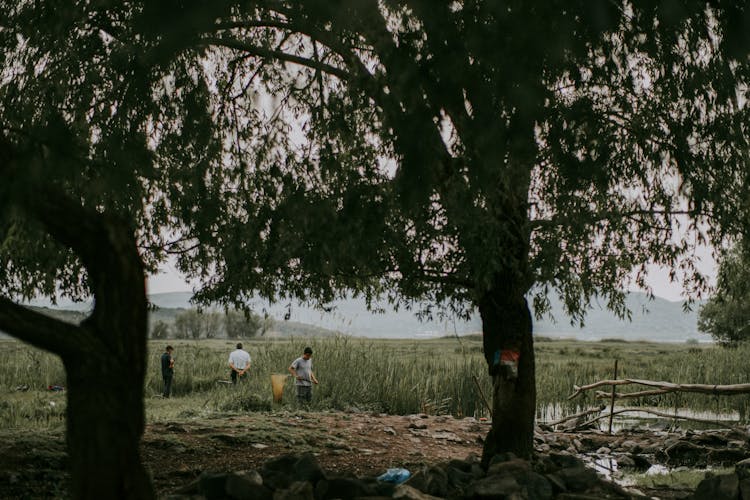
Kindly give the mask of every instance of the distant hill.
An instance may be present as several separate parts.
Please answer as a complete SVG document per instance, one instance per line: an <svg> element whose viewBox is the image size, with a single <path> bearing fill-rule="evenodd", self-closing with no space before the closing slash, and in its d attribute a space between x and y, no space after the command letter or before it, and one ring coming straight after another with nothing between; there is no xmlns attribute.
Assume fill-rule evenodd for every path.
<svg viewBox="0 0 750 500"><path fill-rule="evenodd" d="M481 324L477 314L469 321L454 319L439 321L419 322L412 311L387 309L386 313L380 314L368 312L363 298L334 301L330 313L293 303L286 302L274 304L258 300L250 305L257 314L267 314L276 320L269 333L273 335L301 335L305 332L316 335L329 335L338 332L350 335L378 338L417 338L458 334L462 335L481 332ZM534 323L535 335L551 337L565 337L586 340L596 340L606 338L618 338L626 340L648 340L660 342L682 342L693 339L703 342L711 341L710 336L697 332L697 312L701 303L694 304L692 311L685 313L681 302L673 302L659 298L649 301L644 293L633 292L628 295L627 303L632 312L632 322L618 319L602 305L595 304L586 317L584 327L571 326L559 301L553 298L551 313L556 321L545 318ZM193 295L189 292L150 294L149 299L156 308L152 313L152 321L160 320L170 322L179 311L192 307L190 300ZM34 301L33 305L46 307L52 310L69 309L78 314L91 309L91 303L78 303L62 302L55 306L46 301ZM283 320L288 312L289 321Z"/></svg>
<svg viewBox="0 0 750 500"><path fill-rule="evenodd" d="M569 320L564 314L562 304L557 300L552 300L552 314L556 321L551 321L546 318L535 322L535 333L542 336L575 338L581 340L596 340L608 338L617 338L627 340L648 340L660 342L683 342L692 339L702 342L712 342L711 336L699 332L697 328L698 312L703 301L693 303L689 312L683 311L683 302L673 302L657 297L650 301L645 293L631 292L625 300L632 313L632 321L622 320L606 309L604 304L595 304L585 317L585 327L571 326Z"/></svg>
<svg viewBox="0 0 750 500"><path fill-rule="evenodd" d="M587 315L584 327L571 326L560 301L553 297L551 313L555 321L545 318L534 322L534 331L536 335L552 337L566 337L584 340L596 340L606 338L619 338L627 340L650 340L660 342L682 342L693 339L703 342L711 341L710 336L697 332L697 313L702 302L693 303L691 312L683 312L683 302L673 302L657 297L650 301L645 293L631 292L627 298L627 304L632 312L632 321L621 320L600 304L595 303ZM290 320L313 325L357 336L406 338L475 333L481 331L481 324L477 314L471 321L455 320L425 322L420 323L412 312L403 310L377 314L368 312L363 299L350 299L333 302L332 311L328 313L292 303L288 310L288 303L274 304L258 301L252 308L257 312L265 311L279 321L289 309ZM149 297L155 305L189 307L190 292L174 293L155 294Z"/></svg>

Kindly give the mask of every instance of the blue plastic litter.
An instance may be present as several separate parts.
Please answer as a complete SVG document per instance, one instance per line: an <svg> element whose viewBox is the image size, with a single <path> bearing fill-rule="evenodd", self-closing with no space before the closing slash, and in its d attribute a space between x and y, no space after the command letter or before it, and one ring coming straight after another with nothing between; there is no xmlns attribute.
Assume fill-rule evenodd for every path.
<svg viewBox="0 0 750 500"><path fill-rule="evenodd" d="M397 484L400 484L406 481L411 475L410 471L406 469L402 468L389 468L386 472L377 478L380 481Z"/></svg>

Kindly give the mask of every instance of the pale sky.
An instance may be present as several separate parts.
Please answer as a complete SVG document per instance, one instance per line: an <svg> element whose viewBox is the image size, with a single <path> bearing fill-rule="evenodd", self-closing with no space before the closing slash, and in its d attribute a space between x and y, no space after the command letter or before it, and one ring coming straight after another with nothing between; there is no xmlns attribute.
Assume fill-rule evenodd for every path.
<svg viewBox="0 0 750 500"><path fill-rule="evenodd" d="M172 265L164 265L160 274L152 276L148 279L148 293L152 294L172 292L180 292L193 291L191 286ZM681 288L679 284L669 282L669 270L653 266L649 271L649 281L653 288L654 295L672 301L679 301L683 300ZM715 284L717 266L709 251L700 253L701 261L699 269L710 277L711 285Z"/></svg>

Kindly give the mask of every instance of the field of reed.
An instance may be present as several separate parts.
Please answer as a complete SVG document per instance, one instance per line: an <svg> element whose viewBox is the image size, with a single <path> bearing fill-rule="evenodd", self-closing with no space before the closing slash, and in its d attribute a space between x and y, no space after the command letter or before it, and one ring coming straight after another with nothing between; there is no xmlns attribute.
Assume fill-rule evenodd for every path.
<svg viewBox="0 0 750 500"><path fill-rule="evenodd" d="M172 399L162 399L159 358L167 342L150 342L149 369L145 384L147 421L154 422L193 417L220 418L241 412L273 409L271 374L283 373L308 344L314 349L313 366L320 385L315 387L311 410L355 410L397 414L424 413L484 417L489 413L481 396L491 394L479 336L434 339L392 340L347 337L321 338L256 339L243 342L253 361L248 379L234 387L229 382L228 355L237 341L225 340L169 340L174 347L175 373ZM612 378L614 361L618 359L618 377L701 384L733 384L750 382L750 345L731 349L711 345L610 341L590 342L537 338L536 343L537 405L539 421L553 420L598 404L591 394L568 401L574 386ZM29 429L61 426L64 422L65 391L54 391L55 386L65 387L65 373L58 357L12 340L0 341L0 424L5 428ZM715 413L734 412L746 422L750 395L720 396L674 394L627 402L632 405ZM288 376L281 406L295 408L293 380ZM620 388L621 393L635 389Z"/></svg>

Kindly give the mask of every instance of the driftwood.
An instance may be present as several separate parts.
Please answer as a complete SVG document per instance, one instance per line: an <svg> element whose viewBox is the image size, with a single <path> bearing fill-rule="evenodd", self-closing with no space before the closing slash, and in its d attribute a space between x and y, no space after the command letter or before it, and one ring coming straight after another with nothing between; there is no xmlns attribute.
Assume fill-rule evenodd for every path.
<svg viewBox="0 0 750 500"><path fill-rule="evenodd" d="M623 393L615 392L615 399L630 399L648 396L667 394L677 392L673 390L650 390L646 391L640 391L629 393ZM606 399L611 398L611 393L606 392L602 391L595 391L595 399Z"/></svg>
<svg viewBox="0 0 750 500"><path fill-rule="evenodd" d="M732 395L750 393L750 384L717 385L703 384L678 384L662 381L655 381L635 379L622 379L618 380L605 380L582 386L574 386L575 392L567 399L571 399L588 390L603 386L610 386L635 384L658 388L658 392L653 392L653 394L658 394L674 392L685 392L700 393L716 395Z"/></svg>
<svg viewBox="0 0 750 500"><path fill-rule="evenodd" d="M598 407L583 411L574 415L571 415L555 421L542 424L551 429L560 424L573 420L579 420L579 423L569 430L574 431L587 428L600 420L609 418L612 416L627 413L644 413L674 420L681 420L714 424L726 424L726 422L715 420L692 417L642 408L625 408L616 410L613 412L609 412L599 415L594 418L586 420L584 418L590 415L602 412L606 408L606 404Z"/></svg>
<svg viewBox="0 0 750 500"><path fill-rule="evenodd" d="M607 407L604 405L600 405L599 407L586 410L576 414L568 416L558 420L544 424L550 426L555 426L571 420L582 418L595 413L599 413Z"/></svg>
<svg viewBox="0 0 750 500"><path fill-rule="evenodd" d="M718 420L704 419L673 414L674 413L668 413L655 410L638 408L625 408L617 410L611 413L614 415L625 413L634 413L638 412L645 413L674 420L683 420L703 423L720 424L725 424L727 423ZM609 418L610 413L601 415L591 420L584 422L575 428L584 428L604 418Z"/></svg>

